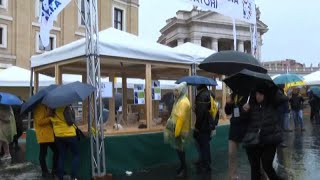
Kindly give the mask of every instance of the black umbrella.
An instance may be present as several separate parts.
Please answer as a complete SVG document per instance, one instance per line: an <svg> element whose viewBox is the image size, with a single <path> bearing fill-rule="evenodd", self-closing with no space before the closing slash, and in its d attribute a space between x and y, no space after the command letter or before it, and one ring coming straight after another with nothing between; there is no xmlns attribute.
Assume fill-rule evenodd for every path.
<svg viewBox="0 0 320 180"><path fill-rule="evenodd" d="M193 75L195 76L185 76L177 80L176 83L178 84L182 82L186 82L189 85L204 85L213 86L217 86L217 83L215 79L214 81L214 79L201 76Z"/></svg>
<svg viewBox="0 0 320 180"><path fill-rule="evenodd" d="M24 103L21 108L20 114L26 113L30 111L40 102L41 102L44 97L45 96L51 91L57 87L59 86L54 84L52 85L51 85L41 90L37 93L28 99L27 102Z"/></svg>
<svg viewBox="0 0 320 180"><path fill-rule="evenodd" d="M72 83L60 86L56 88L46 95L43 99L42 103L46 105L51 108L63 107L64 106L72 104L76 102L82 101L84 100L95 91L95 87L91 86L92 85L82 83L78 81Z"/></svg>
<svg viewBox="0 0 320 180"><path fill-rule="evenodd" d="M231 76L223 80L230 89L237 94L242 95L247 95L256 87L261 85L265 85L262 87L265 87L268 92L272 94L273 93L278 89L271 78L268 74L260 73L259 73L245 69L238 73Z"/></svg>
<svg viewBox="0 0 320 180"><path fill-rule="evenodd" d="M222 51L217 53L213 54L202 61L200 65L199 64L199 68L204 70L208 72L217 73L215 74L231 75L241 71L241 70L246 69L257 72L263 73L267 73L267 70L263 68L258 60L251 55L246 53L235 51Z"/></svg>

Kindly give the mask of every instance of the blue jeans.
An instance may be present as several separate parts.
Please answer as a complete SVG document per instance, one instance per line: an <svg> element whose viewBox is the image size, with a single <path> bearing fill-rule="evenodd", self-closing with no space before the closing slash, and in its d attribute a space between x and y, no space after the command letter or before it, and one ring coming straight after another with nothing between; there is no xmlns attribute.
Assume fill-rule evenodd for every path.
<svg viewBox="0 0 320 180"><path fill-rule="evenodd" d="M304 125L303 124L303 111L301 110L292 110L292 115L294 120L295 126L295 128L299 128L303 129Z"/></svg>
<svg viewBox="0 0 320 180"><path fill-rule="evenodd" d="M289 113L284 113L284 130L289 130L290 128L290 122Z"/></svg>
<svg viewBox="0 0 320 180"><path fill-rule="evenodd" d="M77 142L78 140L76 136L72 137L57 137L55 141L58 148L59 153L58 166L57 172L59 180L63 180L64 170L64 161L66 157L65 157L67 153L67 148L70 148L72 155L72 166L71 170L72 170L71 174L71 178L76 178L76 176L80 161L79 155L79 151L77 147Z"/></svg>

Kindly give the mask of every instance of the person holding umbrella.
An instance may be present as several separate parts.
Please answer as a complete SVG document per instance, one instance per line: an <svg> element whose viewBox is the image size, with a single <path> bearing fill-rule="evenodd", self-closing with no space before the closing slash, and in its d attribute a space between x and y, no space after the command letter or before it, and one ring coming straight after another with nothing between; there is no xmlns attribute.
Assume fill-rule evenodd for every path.
<svg viewBox="0 0 320 180"><path fill-rule="evenodd" d="M67 149L68 148L70 148L72 155L72 163L71 168L72 166L71 178L74 179L76 178L76 172L78 168L80 160L79 153L79 151L77 147L77 142L78 140L76 134L76 130L74 126L73 125L69 126L66 121L64 114L66 107L59 107L55 109L54 114L50 119L53 125L53 128L56 139L56 143L58 150L59 155L58 162L58 167L57 172L59 180L63 180L64 170L64 161L66 157Z"/></svg>
<svg viewBox="0 0 320 180"><path fill-rule="evenodd" d="M55 138L53 130L53 126L51 122L50 118L53 114L52 115L52 110L46 106L40 103L38 104L37 104L33 111L34 121L34 125L36 134L37 142L39 143L40 147L39 160L42 172L42 177L47 178L55 175L56 174L58 158L58 151L55 142ZM47 151L47 150L49 146L53 153L52 166L52 170L51 175L48 170L46 161Z"/></svg>
<svg viewBox="0 0 320 180"><path fill-rule="evenodd" d="M248 121L248 127L247 132L243 139L244 147L245 147L250 164L251 168L251 179L254 180L260 179L261 174L260 161L262 164L263 168L270 180L276 180L281 179L276 173L273 167L273 162L275 155L276 151L276 147L282 142L281 131L278 123L278 119L276 113L276 105L273 99L274 94L268 93L268 88L264 85L258 85L255 91L255 96L251 102L247 103L243 106L243 110L247 113Z"/></svg>
<svg viewBox="0 0 320 180"><path fill-rule="evenodd" d="M292 94L291 98L289 100L291 108L294 121L295 126L295 130L297 131L299 130L304 131L303 116L303 106L304 100L302 96L300 94L300 89L298 88L294 88Z"/></svg>
<svg viewBox="0 0 320 180"><path fill-rule="evenodd" d="M1 157L1 161L10 160L11 158L9 146L9 143L12 142L14 137L16 133L16 129L14 115L11 106L7 105L0 104L0 149L2 149L3 147L4 153L4 154L2 158Z"/></svg>
<svg viewBox="0 0 320 180"><path fill-rule="evenodd" d="M42 101L43 104L47 105L50 109L55 109L53 115L50 119L53 125L53 129L56 139L55 139L59 154L58 163L58 167L57 172L59 180L63 180L64 172L64 161L67 153L67 149L70 148L72 155L71 175L71 179L76 179L77 172L79 165L80 159L79 155L79 151L77 147L78 138L76 133L75 116L74 109L70 106L74 103L85 100L90 95L96 90L93 86L79 82L79 81L68 84L59 86L46 95Z"/></svg>
<svg viewBox="0 0 320 180"><path fill-rule="evenodd" d="M187 97L187 83L183 82L179 84L174 88L174 93L175 99L171 114L167 122L164 132L164 136L165 142L170 144L176 151L178 155L180 162L180 166L177 171L177 177L182 178L186 177L187 169L185 153L185 147L188 140L189 135L191 128L191 108L189 100Z"/></svg>
<svg viewBox="0 0 320 180"><path fill-rule="evenodd" d="M4 154L1 160L10 160L11 158L9 146L9 143L13 141L14 140L14 136L17 134L16 129L16 124L14 114L11 106L18 105L19 107L22 103L22 102L18 97L12 94L8 93L0 92L0 151L3 147L4 153Z"/></svg>
<svg viewBox="0 0 320 180"><path fill-rule="evenodd" d="M207 89L206 85L198 85L197 87L197 91L198 93L196 97L195 105L195 109L196 119L194 132L193 136L198 145L200 156L200 161L197 168L198 173L202 172L202 171L206 172L210 172L211 170L211 156L210 147L211 133L215 128L216 124L214 124L214 122L213 118L210 113L211 105L211 94L209 90Z"/></svg>
<svg viewBox="0 0 320 180"><path fill-rule="evenodd" d="M42 172L42 177L46 178L54 176L56 173L58 157L58 151L55 143L55 139L52 124L50 118L53 114L52 115L52 110L45 105L41 103L44 97L54 89L57 88L57 85L51 85L43 89L42 89L34 95L29 98L21 107L20 115L23 115L29 112L33 112L34 125L37 141L39 143L40 147L39 160ZM53 154L52 165L52 170L51 175L48 170L46 160L48 146L52 150Z"/></svg>
<svg viewBox="0 0 320 180"><path fill-rule="evenodd" d="M275 154L276 148L282 141L281 131L279 126L277 113L276 112L278 106L285 101L285 97L283 97L278 88L271 79L269 75L245 69L223 80L229 88L230 87L232 91L243 96L248 95L249 97L246 101L245 105L242 108L242 112L243 120L246 120L247 125L247 129L243 138L242 137L242 142L247 152L248 159L251 167L251 179L256 180L264 177L262 172L264 169L270 180L279 179L274 170L272 164ZM248 92L252 92L249 95Z"/></svg>
<svg viewBox="0 0 320 180"><path fill-rule="evenodd" d="M211 164L210 141L214 133L214 131L219 119L219 115L218 108L214 99L214 94L208 90L207 86L217 86L215 79L209 78L202 76L194 75L192 76L186 76L181 78L176 82L185 82L189 85L197 86L198 93L196 97L195 109L194 110L196 115L196 119L195 128L193 136L195 140L199 155L199 160L195 164L197 167L198 174L202 172L202 171L209 172L211 171L210 162Z"/></svg>

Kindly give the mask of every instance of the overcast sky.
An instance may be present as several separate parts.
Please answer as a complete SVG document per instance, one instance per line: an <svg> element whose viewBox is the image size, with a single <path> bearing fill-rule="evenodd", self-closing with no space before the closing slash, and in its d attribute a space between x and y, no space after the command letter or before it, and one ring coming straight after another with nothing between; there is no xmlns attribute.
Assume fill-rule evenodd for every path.
<svg viewBox="0 0 320 180"><path fill-rule="evenodd" d="M263 62L264 61L286 59L288 58L295 59L308 65L312 62L314 66L320 63L320 50L319 46L320 36L320 22L319 18L320 0L256 0L256 4L260 7L261 13L261 20L269 26L269 31L263 36L262 57ZM191 10L192 6L180 0L140 0L139 35L144 38L150 41L156 41L160 35L160 30L165 24L166 19L170 18L176 15L176 10Z"/></svg>

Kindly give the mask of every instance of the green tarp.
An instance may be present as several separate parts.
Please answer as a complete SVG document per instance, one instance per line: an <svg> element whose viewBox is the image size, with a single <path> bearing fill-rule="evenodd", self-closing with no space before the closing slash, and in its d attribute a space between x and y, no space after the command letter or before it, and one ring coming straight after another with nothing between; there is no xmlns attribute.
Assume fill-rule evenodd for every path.
<svg viewBox="0 0 320 180"><path fill-rule="evenodd" d="M107 172L116 173L123 173L127 170L134 171L158 166L164 164L170 164L179 162L177 156L174 150L168 145L163 143L163 133L147 133L145 134L124 135L114 136L108 136L105 138L106 160ZM90 143L89 139L86 139L79 141L80 158L81 160L79 172L78 176L83 179L90 179L91 175L91 166ZM229 126L219 126L217 129L217 134L211 142L211 149L212 153L219 151L227 151L228 145L228 136ZM39 164L38 158L39 154L39 146L37 143L34 130L27 130L27 145L26 160L35 164ZM188 160L196 160L198 155L194 144L190 144L186 151ZM70 165L71 155L69 154L66 160L66 172L70 171L69 163ZM47 159L48 165L50 168L52 154L50 151Z"/></svg>

